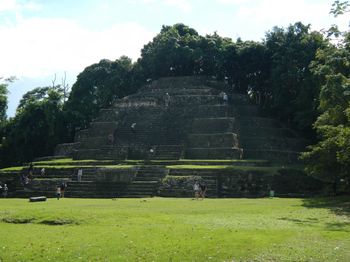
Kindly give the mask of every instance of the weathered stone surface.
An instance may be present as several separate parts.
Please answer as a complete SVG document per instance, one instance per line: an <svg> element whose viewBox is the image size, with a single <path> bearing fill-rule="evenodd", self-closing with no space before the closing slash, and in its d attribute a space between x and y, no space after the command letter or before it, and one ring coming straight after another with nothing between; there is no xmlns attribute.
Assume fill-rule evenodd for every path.
<svg viewBox="0 0 350 262"><path fill-rule="evenodd" d="M195 133L199 134L204 133L204 134L213 133L236 133L238 130L235 118L223 117L219 117L221 118L197 118L193 120L192 128L192 132Z"/></svg>
<svg viewBox="0 0 350 262"><path fill-rule="evenodd" d="M224 104L220 93L224 90L228 90L226 85L209 77L195 76L193 77L171 77L158 79L140 89L136 94L117 100L111 108L101 110L100 115L93 121L88 129L78 131L75 138L76 148L72 158L82 160L87 159L110 160L124 162L131 159L143 159L147 165L136 169L117 171L106 168L85 169L82 181L76 181L77 169L48 172L47 181L43 180L35 188L16 191L25 196L29 194L50 192L55 184L55 179L68 179L70 191L69 196L74 197L138 197L159 195L164 196L193 196L192 185L194 177L199 177L207 183L209 195L215 197L251 197L266 196L271 186L279 195L300 194L303 187L284 187L280 184L288 180L285 175L263 171L263 166L298 162L299 152L304 149L306 141L298 136L293 130L286 128L276 120L260 115L258 106L251 104L248 95L234 93L229 95L229 104ZM200 170L168 169L163 166L155 166L150 160L168 160L171 166L171 160L183 159L183 164L199 164L193 160L204 159L200 162L202 166L206 159L238 159L265 160L263 164L246 162L246 167L255 167L252 169L233 170L224 168L215 170L206 169ZM207 161L206 165L226 165L222 163ZM301 181L309 179L295 171ZM305 192L312 192L317 190L304 188ZM190 160L195 162L185 162Z"/></svg>
<svg viewBox="0 0 350 262"><path fill-rule="evenodd" d="M80 146L79 143L62 143L64 144L59 144L56 146L54 154L57 156L62 156L71 157L73 156L73 152Z"/></svg>
<svg viewBox="0 0 350 262"><path fill-rule="evenodd" d="M193 148L203 148L218 147L216 148L225 147L233 147L238 148L238 138L236 134L232 133L215 133L211 134L189 134L187 143L188 147Z"/></svg>

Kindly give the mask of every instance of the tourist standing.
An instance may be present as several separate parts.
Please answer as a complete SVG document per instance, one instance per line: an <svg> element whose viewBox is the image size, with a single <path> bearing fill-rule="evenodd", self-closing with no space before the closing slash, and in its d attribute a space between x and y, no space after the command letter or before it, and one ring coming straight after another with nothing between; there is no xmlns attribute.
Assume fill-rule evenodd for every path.
<svg viewBox="0 0 350 262"><path fill-rule="evenodd" d="M223 104L225 105L228 105L228 96L224 91L223 94L223 98L222 96L223 100Z"/></svg>
<svg viewBox="0 0 350 262"><path fill-rule="evenodd" d="M6 198L8 193L8 189L7 184L4 184L3 189L3 190L2 194L4 198Z"/></svg>
<svg viewBox="0 0 350 262"><path fill-rule="evenodd" d="M196 201L197 200L198 200L200 192L200 186L198 182L199 181L195 181L195 182L193 186L194 193Z"/></svg>
<svg viewBox="0 0 350 262"><path fill-rule="evenodd" d="M60 186L61 192L61 197L64 198L65 188L66 190L67 186L66 182L63 181Z"/></svg>
<svg viewBox="0 0 350 262"><path fill-rule="evenodd" d="M131 124L130 129L131 127L131 132L134 134L136 134L136 123L135 122Z"/></svg>
<svg viewBox="0 0 350 262"><path fill-rule="evenodd" d="M165 94L164 102L165 100L165 107L168 107L170 103L170 96L168 92Z"/></svg>
<svg viewBox="0 0 350 262"><path fill-rule="evenodd" d="M57 186L56 189L56 194L57 200L59 200L61 196L61 190L60 186Z"/></svg>
<svg viewBox="0 0 350 262"><path fill-rule="evenodd" d="M45 168L42 168L40 172L41 176L44 177L45 175Z"/></svg>
<svg viewBox="0 0 350 262"><path fill-rule="evenodd" d="M82 178L83 170L81 169L79 169L77 175L77 181L80 182L81 182Z"/></svg>
<svg viewBox="0 0 350 262"><path fill-rule="evenodd" d="M200 184L200 195L202 199L202 201L205 197L206 192L207 188L207 187L204 181L203 180Z"/></svg>

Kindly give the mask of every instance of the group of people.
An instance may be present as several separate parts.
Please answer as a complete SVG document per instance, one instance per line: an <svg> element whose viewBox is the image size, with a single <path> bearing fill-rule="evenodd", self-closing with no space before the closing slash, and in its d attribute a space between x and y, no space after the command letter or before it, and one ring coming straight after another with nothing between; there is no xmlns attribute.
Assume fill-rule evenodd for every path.
<svg viewBox="0 0 350 262"><path fill-rule="evenodd" d="M56 197L58 201L60 198L64 198L64 194L67 187L66 181L65 183L64 181L59 185L57 185L56 190Z"/></svg>
<svg viewBox="0 0 350 262"><path fill-rule="evenodd" d="M21 173L21 182L23 186L24 186L30 183L30 182L34 177L34 167L32 163L30 163L28 168L28 172L26 173Z"/></svg>
<svg viewBox="0 0 350 262"><path fill-rule="evenodd" d="M203 200L205 197L206 192L207 188L206 184L202 181L203 182L199 182L196 180L193 186L194 194L195 194L195 198L197 201L200 197Z"/></svg>
<svg viewBox="0 0 350 262"><path fill-rule="evenodd" d="M21 173L21 182L23 186L28 185L34 178L34 168L33 163L30 163L28 169L27 173ZM40 173L41 176L44 177L46 172L45 168L41 168Z"/></svg>

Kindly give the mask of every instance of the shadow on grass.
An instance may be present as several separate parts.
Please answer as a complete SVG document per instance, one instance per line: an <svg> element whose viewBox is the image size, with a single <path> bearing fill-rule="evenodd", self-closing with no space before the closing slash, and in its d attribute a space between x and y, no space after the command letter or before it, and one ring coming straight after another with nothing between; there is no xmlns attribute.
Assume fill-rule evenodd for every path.
<svg viewBox="0 0 350 262"><path fill-rule="evenodd" d="M34 218L20 218L8 217L0 220L0 222L3 222L13 224L39 224L56 226L59 225L77 225L81 224L77 221L69 219L50 219L39 221L38 221Z"/></svg>
<svg viewBox="0 0 350 262"><path fill-rule="evenodd" d="M310 225L319 223L319 220L314 218L298 219L294 218L282 217L278 219L281 220L285 220L283 221L293 222L297 224L303 225L307 224Z"/></svg>
<svg viewBox="0 0 350 262"><path fill-rule="evenodd" d="M309 198L303 199L303 203L302 205L307 208L326 208L328 209L332 212L337 215L348 216L350 216L350 196L341 196L343 197L338 197L318 198Z"/></svg>
<svg viewBox="0 0 350 262"><path fill-rule="evenodd" d="M324 208L328 209L333 213L340 216L345 216L350 218L350 197L348 196L344 196L340 197L317 198L313 198L303 199L303 206L307 208ZM345 221L343 222L326 223L326 226L327 230L334 231L343 231L350 232L350 222Z"/></svg>
<svg viewBox="0 0 350 262"><path fill-rule="evenodd" d="M343 231L350 232L350 222L337 222L333 223L327 223L326 226L328 230L333 231Z"/></svg>

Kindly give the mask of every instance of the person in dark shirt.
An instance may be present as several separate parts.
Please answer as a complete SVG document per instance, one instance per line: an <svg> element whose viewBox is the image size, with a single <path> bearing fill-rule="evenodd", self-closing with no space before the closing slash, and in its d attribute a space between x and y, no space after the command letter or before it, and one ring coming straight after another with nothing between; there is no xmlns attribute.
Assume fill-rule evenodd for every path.
<svg viewBox="0 0 350 262"><path fill-rule="evenodd" d="M64 198L65 188L66 190L67 186L66 182L62 182L60 186L61 196L63 198Z"/></svg>
<svg viewBox="0 0 350 262"><path fill-rule="evenodd" d="M205 197L206 191L207 191L207 187L204 182L201 182L200 185L200 196L202 199L202 201Z"/></svg>

